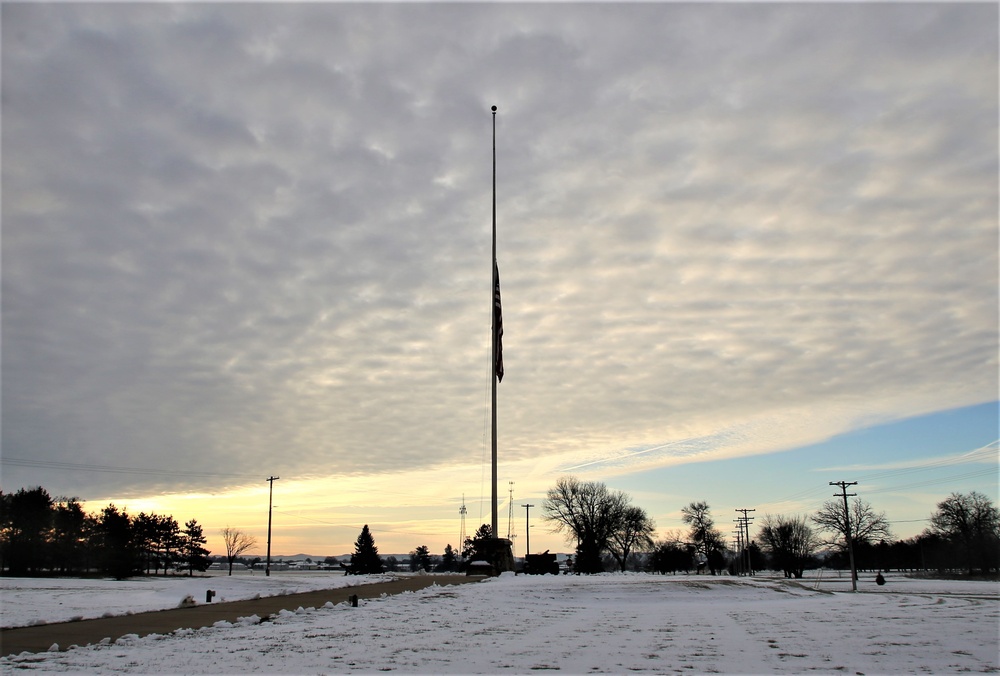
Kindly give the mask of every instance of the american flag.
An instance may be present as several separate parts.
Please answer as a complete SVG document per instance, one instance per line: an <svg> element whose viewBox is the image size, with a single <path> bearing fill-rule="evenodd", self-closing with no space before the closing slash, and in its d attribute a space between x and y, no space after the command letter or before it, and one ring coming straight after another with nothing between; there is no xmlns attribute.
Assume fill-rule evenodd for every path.
<svg viewBox="0 0 1000 676"><path fill-rule="evenodd" d="M494 297L494 329L496 333L495 352L495 366L498 382L502 380L504 373L502 349L502 340L503 332L499 275L498 268L495 260L494 263L494 280L495 284Z"/></svg>

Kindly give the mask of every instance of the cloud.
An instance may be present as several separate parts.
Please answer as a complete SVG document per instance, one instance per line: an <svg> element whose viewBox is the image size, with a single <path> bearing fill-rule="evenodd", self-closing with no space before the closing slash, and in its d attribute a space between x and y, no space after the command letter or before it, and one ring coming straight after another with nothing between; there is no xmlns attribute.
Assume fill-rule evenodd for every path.
<svg viewBox="0 0 1000 676"><path fill-rule="evenodd" d="M498 238L507 366L499 409L505 458L512 463L558 456L548 471L595 462L600 471L631 471L664 463L774 451L827 437L865 421L897 418L994 399L997 391L997 9L991 6L531 5L5 5L3 9L3 456L178 470L128 481L96 472L35 480L78 492L199 490L221 485L216 473L314 476L408 472L462 463L482 446L488 373L491 104L498 104Z"/></svg>
<svg viewBox="0 0 1000 676"><path fill-rule="evenodd" d="M971 463L995 464L997 457L997 452L1000 448L1000 441L994 441L984 446L964 453L932 458L926 458L919 460L909 459L891 462L820 468L815 471L830 472L852 471L850 472L885 470L887 474L900 474L955 465Z"/></svg>

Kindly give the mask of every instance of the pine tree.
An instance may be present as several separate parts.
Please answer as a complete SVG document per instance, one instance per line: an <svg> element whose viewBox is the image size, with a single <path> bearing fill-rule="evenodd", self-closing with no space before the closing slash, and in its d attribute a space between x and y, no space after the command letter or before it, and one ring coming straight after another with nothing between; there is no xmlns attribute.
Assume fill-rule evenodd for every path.
<svg viewBox="0 0 1000 676"><path fill-rule="evenodd" d="M139 556L133 541L131 519L124 510L119 510L114 504L109 504L99 515L95 532L95 543L103 571L119 580L125 579L140 570Z"/></svg>
<svg viewBox="0 0 1000 676"><path fill-rule="evenodd" d="M169 516L157 517L156 528L157 551L158 557L157 570L160 563L164 570L164 575L168 575L168 570L174 566L180 559L183 537L178 524L174 518Z"/></svg>
<svg viewBox="0 0 1000 676"><path fill-rule="evenodd" d="M183 532L183 547L182 551L183 559L189 568L189 575L193 576L194 571L204 572L208 567L210 562L208 558L209 550L203 547L207 540L203 533L202 527L193 519L185 524L185 528Z"/></svg>
<svg viewBox="0 0 1000 676"><path fill-rule="evenodd" d="M414 551L410 553L410 570L414 572L421 570L429 572L431 568L431 559L428 546L422 545L417 547Z"/></svg>
<svg viewBox="0 0 1000 676"><path fill-rule="evenodd" d="M52 547L53 565L62 575L70 572L77 573L82 572L85 566L85 546L84 529L87 518L82 506L76 498L70 498L56 503L53 516Z"/></svg>
<svg viewBox="0 0 1000 676"><path fill-rule="evenodd" d="M444 554L440 563L436 570L443 572L449 572L454 571L457 567L457 556L455 551L450 544L447 544L444 551Z"/></svg>
<svg viewBox="0 0 1000 676"><path fill-rule="evenodd" d="M5 562L13 575L26 575L30 573L36 573L46 566L46 545L52 526L54 501L47 491L40 486L30 489L21 488L14 494L3 495L3 524L2 528L5 539Z"/></svg>
<svg viewBox="0 0 1000 676"><path fill-rule="evenodd" d="M351 556L348 574L378 574L384 572L384 567L374 540L367 524L365 524L355 543L355 551Z"/></svg>
<svg viewBox="0 0 1000 676"><path fill-rule="evenodd" d="M479 558L484 558L483 552L485 551L486 547L485 541L492 539L492 528L490 524L482 524L471 538L467 537L463 545L462 558L469 560L473 560Z"/></svg>

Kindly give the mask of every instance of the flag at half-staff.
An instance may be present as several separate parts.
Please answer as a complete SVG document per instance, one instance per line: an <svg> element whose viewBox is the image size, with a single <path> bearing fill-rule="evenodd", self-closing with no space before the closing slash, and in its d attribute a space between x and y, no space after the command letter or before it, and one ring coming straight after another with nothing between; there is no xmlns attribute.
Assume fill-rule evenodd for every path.
<svg viewBox="0 0 1000 676"><path fill-rule="evenodd" d="M498 381L502 381L504 373L502 343L503 329L501 303L500 286L498 269L496 261L494 261L494 305L493 312L494 350L494 360L496 377Z"/></svg>

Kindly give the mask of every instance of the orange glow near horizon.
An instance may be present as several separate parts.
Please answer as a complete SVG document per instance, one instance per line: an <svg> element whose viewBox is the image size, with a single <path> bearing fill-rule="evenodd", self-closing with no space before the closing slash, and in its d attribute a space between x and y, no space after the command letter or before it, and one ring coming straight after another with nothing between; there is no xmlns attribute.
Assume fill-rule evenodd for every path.
<svg viewBox="0 0 1000 676"><path fill-rule="evenodd" d="M452 492L462 484L461 477L479 476L480 470L466 467L346 478L328 477L295 480L281 479L274 481L271 558L301 554L336 556L351 553L363 525L368 524L381 554L406 554L423 544L434 554L441 554L448 543L455 549L460 549L462 491ZM108 497L88 502L84 509L91 511L112 502L132 515L142 512L173 516L180 525L194 518L201 525L213 556L226 553L220 532L226 526L241 530L256 538L256 546L246 553L251 556L265 556L267 547L268 487L266 480L259 485L215 493L175 493L139 498ZM541 503L549 484L540 484L527 498L515 493L511 528L515 536L515 553L521 555L526 510L521 505L530 501L532 531L530 541L532 550L568 551L573 548L541 521ZM489 519L489 486L481 509L479 499L470 496L480 488L471 484L466 492L466 536L470 536ZM502 535L507 535L509 511L507 491L501 491L498 528Z"/></svg>

